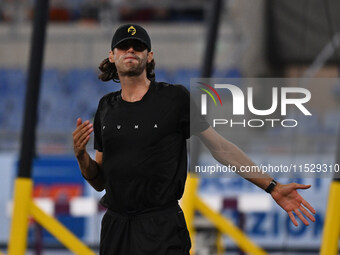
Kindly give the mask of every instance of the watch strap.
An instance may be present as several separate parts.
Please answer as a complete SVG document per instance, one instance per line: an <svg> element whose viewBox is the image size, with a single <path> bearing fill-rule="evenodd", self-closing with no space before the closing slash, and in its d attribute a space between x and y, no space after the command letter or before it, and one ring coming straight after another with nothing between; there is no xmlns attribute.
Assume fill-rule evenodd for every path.
<svg viewBox="0 0 340 255"><path fill-rule="evenodd" d="M277 184L277 182L273 179L265 190L267 193L271 193Z"/></svg>

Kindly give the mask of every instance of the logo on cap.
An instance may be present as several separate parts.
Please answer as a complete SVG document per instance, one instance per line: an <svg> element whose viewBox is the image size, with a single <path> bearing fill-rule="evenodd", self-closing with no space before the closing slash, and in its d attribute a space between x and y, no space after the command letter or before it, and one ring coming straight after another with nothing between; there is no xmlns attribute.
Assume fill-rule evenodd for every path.
<svg viewBox="0 0 340 255"><path fill-rule="evenodd" d="M128 33L132 32L131 33L131 35L135 35L136 31L136 29L132 26L131 25L128 29Z"/></svg>

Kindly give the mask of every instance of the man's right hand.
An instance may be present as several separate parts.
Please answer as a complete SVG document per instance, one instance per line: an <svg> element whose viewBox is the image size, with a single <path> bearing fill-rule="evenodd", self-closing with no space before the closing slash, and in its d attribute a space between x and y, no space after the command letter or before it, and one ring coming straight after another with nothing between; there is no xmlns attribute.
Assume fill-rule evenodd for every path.
<svg viewBox="0 0 340 255"><path fill-rule="evenodd" d="M86 150L86 146L90 138L90 135L93 131L93 125L87 120L82 123L82 119L78 117L76 125L76 128L72 134L73 138L73 144L75 156L78 158L82 157L85 154Z"/></svg>

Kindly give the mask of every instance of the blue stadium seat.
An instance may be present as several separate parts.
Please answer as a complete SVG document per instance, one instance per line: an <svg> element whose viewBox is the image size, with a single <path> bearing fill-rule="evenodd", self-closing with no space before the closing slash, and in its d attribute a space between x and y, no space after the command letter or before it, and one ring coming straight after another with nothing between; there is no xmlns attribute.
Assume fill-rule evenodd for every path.
<svg viewBox="0 0 340 255"><path fill-rule="evenodd" d="M155 74L156 81L161 82L165 82L170 83L174 82L169 78L171 77L167 71L163 69L157 69L156 67Z"/></svg>
<svg viewBox="0 0 340 255"><path fill-rule="evenodd" d="M242 77L241 72L239 69L235 68L232 68L228 69L215 69L213 73L213 77L220 78L240 78Z"/></svg>
<svg viewBox="0 0 340 255"><path fill-rule="evenodd" d="M120 85L111 81L107 82L103 82L99 80L95 69L83 68L78 68L64 71L53 68L43 69L42 77L42 81L39 105L38 129L43 131L58 132L68 131L74 128L76 118L81 116L84 120L93 118L99 100L104 94L121 89ZM26 83L26 77L25 70L21 69L0 69L0 128L20 131L23 113ZM190 84L190 78L198 78L200 74L199 69L183 68L170 72L165 69L156 69L156 80L172 83L181 84L189 88ZM219 70L214 73L220 77L236 77L240 74L235 70Z"/></svg>
<svg viewBox="0 0 340 255"><path fill-rule="evenodd" d="M340 126L340 113L337 111L333 111L335 112L329 112L325 114L323 124L323 131L327 134L332 134L336 136L338 134Z"/></svg>
<svg viewBox="0 0 340 255"><path fill-rule="evenodd" d="M187 68L189 69L180 69L175 71L173 76L174 78L174 83L183 85L189 89L190 87L190 79L193 78L199 78L200 76L200 71L197 69L191 69Z"/></svg>
<svg viewBox="0 0 340 255"><path fill-rule="evenodd" d="M21 129L22 116L24 104L24 96L26 85L26 78L24 70L20 69L2 69L0 72L0 82L1 86L0 95L1 103L0 114L4 116L1 118L0 127L6 129L13 131L20 131Z"/></svg>

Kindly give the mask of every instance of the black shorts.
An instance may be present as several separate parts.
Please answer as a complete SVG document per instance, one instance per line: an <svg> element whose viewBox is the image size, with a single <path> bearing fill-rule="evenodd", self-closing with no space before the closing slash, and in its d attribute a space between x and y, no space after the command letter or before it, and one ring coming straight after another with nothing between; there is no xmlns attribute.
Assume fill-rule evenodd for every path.
<svg viewBox="0 0 340 255"><path fill-rule="evenodd" d="M123 214L108 210L105 214L102 220L100 244L100 255L189 255L189 251L191 247L191 243L183 212L177 203L169 207L159 209L137 214Z"/></svg>

